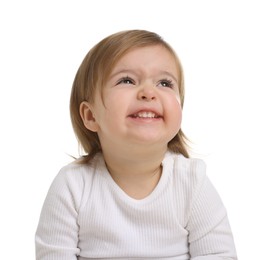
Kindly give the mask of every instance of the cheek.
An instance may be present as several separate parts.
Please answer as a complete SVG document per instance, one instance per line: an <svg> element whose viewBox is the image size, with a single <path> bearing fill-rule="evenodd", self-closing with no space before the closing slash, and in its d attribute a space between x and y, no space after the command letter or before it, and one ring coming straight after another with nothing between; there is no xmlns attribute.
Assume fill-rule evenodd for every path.
<svg viewBox="0 0 273 260"><path fill-rule="evenodd" d="M182 119L182 110L180 104L179 105L179 106L177 110L177 119L179 127L181 127Z"/></svg>
<svg viewBox="0 0 273 260"><path fill-rule="evenodd" d="M171 119L176 127L179 128L181 127L182 117L182 110L181 105L180 98L173 100L172 103L171 109L170 113Z"/></svg>
<svg viewBox="0 0 273 260"><path fill-rule="evenodd" d="M104 124L108 126L113 131L118 127L120 127L123 123L124 118L125 118L128 105L127 103L127 99L122 96L118 95L112 95L112 96L106 99L105 100L104 120Z"/></svg>
<svg viewBox="0 0 273 260"><path fill-rule="evenodd" d="M125 89L119 89L121 90L116 89L118 90L109 91L105 96L104 103L108 113L113 114L120 115L126 111L134 99L133 92Z"/></svg>

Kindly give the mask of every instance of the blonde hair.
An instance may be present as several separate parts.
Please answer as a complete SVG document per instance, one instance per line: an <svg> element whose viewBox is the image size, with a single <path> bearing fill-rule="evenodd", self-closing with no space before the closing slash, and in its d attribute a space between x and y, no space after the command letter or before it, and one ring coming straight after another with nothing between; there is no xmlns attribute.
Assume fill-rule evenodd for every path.
<svg viewBox="0 0 273 260"><path fill-rule="evenodd" d="M102 92L103 87L116 63L127 53L133 49L147 46L160 45L165 47L173 56L177 65L179 73L178 78L179 88L181 103L181 108L183 108L184 96L184 80L182 67L179 59L175 52L170 45L161 38L158 34L143 30L129 30L116 33L107 37L94 46L87 54L83 60L77 72L73 83L70 100L70 114L73 128L77 138L86 155L82 157L81 162L85 163L89 161L96 153L101 151L101 145L97 133L89 130L85 127L81 118L79 110L80 105L83 101L94 102L95 91L99 90ZM175 153L182 153L185 157L189 157L187 149L187 140L181 129L176 135L168 144L168 148Z"/></svg>

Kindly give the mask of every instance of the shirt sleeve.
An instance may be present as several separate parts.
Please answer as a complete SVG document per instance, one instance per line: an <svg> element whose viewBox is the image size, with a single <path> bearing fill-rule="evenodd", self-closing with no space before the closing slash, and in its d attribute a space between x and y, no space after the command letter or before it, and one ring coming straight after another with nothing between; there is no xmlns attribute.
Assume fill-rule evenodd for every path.
<svg viewBox="0 0 273 260"><path fill-rule="evenodd" d="M79 228L77 222L78 211L80 198L79 187L80 183L69 175L66 171L61 171L54 180L49 190L43 206L35 238L36 252L36 260L76 260L80 251L77 247L78 241L78 232Z"/></svg>
<svg viewBox="0 0 273 260"><path fill-rule="evenodd" d="M189 232L189 249L192 260L235 260L237 259L234 241L228 219L226 210L217 192L205 173L205 164L201 163L196 169L197 171L201 171L201 178L198 183L196 189L193 199L191 210L191 212L188 223L187 228Z"/></svg>

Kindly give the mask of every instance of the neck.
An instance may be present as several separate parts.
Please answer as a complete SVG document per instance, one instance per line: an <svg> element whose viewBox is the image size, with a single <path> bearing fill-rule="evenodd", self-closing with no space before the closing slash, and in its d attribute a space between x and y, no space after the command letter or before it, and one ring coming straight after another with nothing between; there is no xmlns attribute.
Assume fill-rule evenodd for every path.
<svg viewBox="0 0 273 260"><path fill-rule="evenodd" d="M123 150L121 148L113 149L103 149L104 158L108 168L114 170L114 172L119 173L125 172L126 175L131 174L137 173L139 174L153 171L160 166L163 159L167 150L167 147L154 149L150 149L146 147L143 149L138 149L130 148Z"/></svg>
<svg viewBox="0 0 273 260"><path fill-rule="evenodd" d="M160 179L162 167L161 166L162 161L167 150L167 148L163 149L156 149L151 150L147 148L138 150L134 149L130 149L126 151L116 150L112 149L112 150L103 149L103 155L109 172L116 183L129 195L135 198L142 198L148 195L155 187Z"/></svg>

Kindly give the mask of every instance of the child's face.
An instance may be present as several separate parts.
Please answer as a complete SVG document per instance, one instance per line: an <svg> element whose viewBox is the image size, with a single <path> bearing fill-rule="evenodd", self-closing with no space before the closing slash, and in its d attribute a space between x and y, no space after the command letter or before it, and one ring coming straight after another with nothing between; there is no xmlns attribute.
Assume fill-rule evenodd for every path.
<svg viewBox="0 0 273 260"><path fill-rule="evenodd" d="M91 124L90 130L97 132L101 143L102 147L111 147L115 150L115 146L138 144L142 146L155 144L160 145L166 148L169 141L176 135L180 128L181 124L181 108L178 83L178 68L172 55L163 46L148 46L134 49L126 54L118 61L104 87L102 98L99 91L97 91L94 104L91 105L94 120Z"/></svg>

